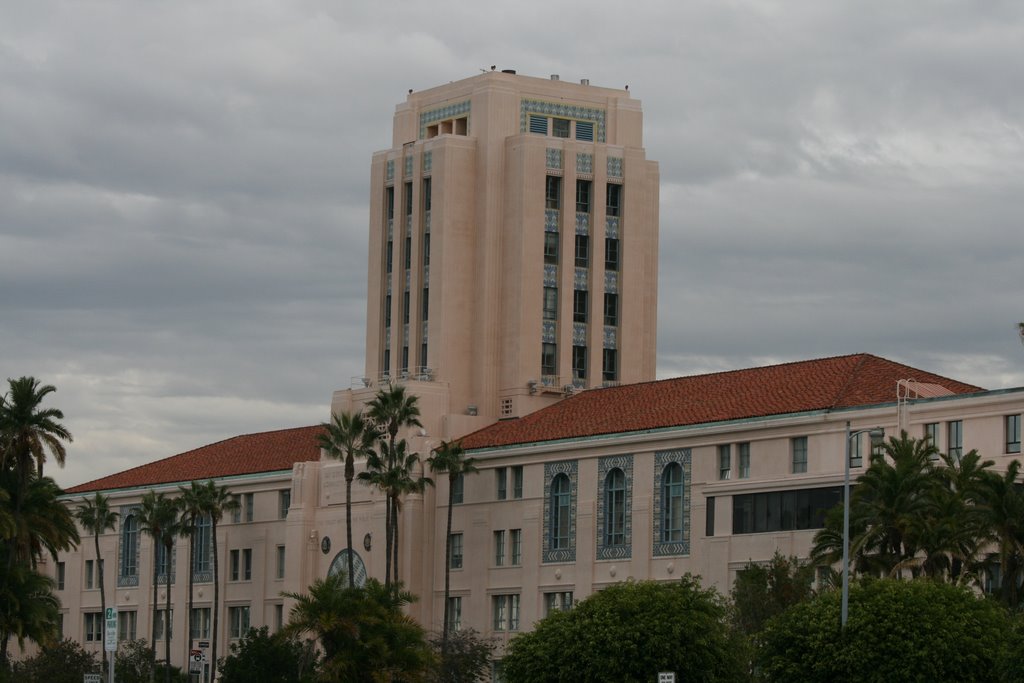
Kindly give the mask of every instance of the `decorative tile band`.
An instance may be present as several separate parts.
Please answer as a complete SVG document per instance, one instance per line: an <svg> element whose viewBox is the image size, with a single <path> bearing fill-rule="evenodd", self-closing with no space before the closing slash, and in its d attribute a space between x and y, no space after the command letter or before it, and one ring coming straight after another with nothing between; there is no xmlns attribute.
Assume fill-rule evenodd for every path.
<svg viewBox="0 0 1024 683"><path fill-rule="evenodd" d="M431 226L431 213L433 213L429 210L424 212L424 232L429 234Z"/></svg>
<svg viewBox="0 0 1024 683"><path fill-rule="evenodd" d="M685 448L668 451L655 452L653 523L653 547L653 556L688 555L690 551L691 468L691 449ZM665 541L662 532L664 503L663 478L667 467L674 463L678 464L681 468L683 478L682 483L682 526L681 541Z"/></svg>
<svg viewBox="0 0 1024 683"><path fill-rule="evenodd" d="M411 155L407 155L404 159L404 177L407 178L411 177L413 173L413 159Z"/></svg>
<svg viewBox="0 0 1024 683"><path fill-rule="evenodd" d="M386 163L386 181L392 181L394 178L394 159L389 159Z"/></svg>
<svg viewBox="0 0 1024 683"><path fill-rule="evenodd" d="M555 562L574 562L576 558L576 518L578 475L578 461L566 461L545 463L544 474L544 499L543 544L542 561L546 563ZM570 488L569 519L569 528L568 541L565 548L553 548L552 530L551 526L553 517L551 487L555 478L563 475L568 479Z"/></svg>
<svg viewBox="0 0 1024 683"><path fill-rule="evenodd" d="M586 323L577 323L573 322L573 344L579 346L586 345L587 331L587 327Z"/></svg>
<svg viewBox="0 0 1024 683"><path fill-rule="evenodd" d="M432 151L425 151L422 156L422 166L424 175L431 173L432 169Z"/></svg>
<svg viewBox="0 0 1024 683"><path fill-rule="evenodd" d="M618 455L598 458L598 491L596 532L597 536L597 559L626 559L631 557L631 523L633 460L633 455ZM610 511L606 500L608 475L615 469L621 470L624 476L625 489L624 496L624 543L612 545L607 544L605 524L607 515Z"/></svg>
<svg viewBox="0 0 1024 683"><path fill-rule="evenodd" d="M613 157L609 156L607 159L607 176L615 178L623 178L623 159L620 157Z"/></svg>
<svg viewBox="0 0 1024 683"><path fill-rule="evenodd" d="M582 174L589 175L593 174L593 154L585 153L576 153L576 170L577 174Z"/></svg>
<svg viewBox="0 0 1024 683"><path fill-rule="evenodd" d="M394 226L394 219L387 219L387 237L389 241L393 240Z"/></svg>
<svg viewBox="0 0 1024 683"><path fill-rule="evenodd" d="M542 343L555 343L556 335L556 325L555 321L546 320L542 322Z"/></svg>
<svg viewBox="0 0 1024 683"><path fill-rule="evenodd" d="M560 211L557 209L545 209L545 232L558 232L559 228L559 217Z"/></svg>
<svg viewBox="0 0 1024 683"><path fill-rule="evenodd" d="M590 235L590 213L576 212L576 235Z"/></svg>
<svg viewBox="0 0 1024 683"><path fill-rule="evenodd" d="M619 273L616 271L605 270L605 283L604 290L608 293L618 293L618 279Z"/></svg>
<svg viewBox="0 0 1024 683"><path fill-rule="evenodd" d="M537 114L593 122L596 127L596 141L602 143L606 141L605 110L576 105L572 105L561 102L552 102L522 99L521 103L520 128L521 133L527 133L529 124L529 114Z"/></svg>
<svg viewBox="0 0 1024 683"><path fill-rule="evenodd" d="M616 216L606 216L606 221L605 236L608 238L618 239L619 237L620 218Z"/></svg>
<svg viewBox="0 0 1024 683"><path fill-rule="evenodd" d="M617 349L617 328L614 326L604 326L603 331L603 349Z"/></svg>
<svg viewBox="0 0 1024 683"><path fill-rule="evenodd" d="M428 343L428 321L423 321L421 325L421 343Z"/></svg>
<svg viewBox="0 0 1024 683"><path fill-rule="evenodd" d="M560 170L563 168L562 161L562 150L557 148L546 148L546 167L549 169L555 169Z"/></svg>
<svg viewBox="0 0 1024 683"><path fill-rule="evenodd" d="M471 109L471 103L469 99L461 102L449 104L443 107L419 113L420 128L419 137L421 139L425 138L427 126L432 123L459 116L463 114L468 114Z"/></svg>
<svg viewBox="0 0 1024 683"><path fill-rule="evenodd" d="M574 290L588 290L589 273L587 268L575 268L574 279Z"/></svg>
<svg viewBox="0 0 1024 683"><path fill-rule="evenodd" d="M423 287L429 287L429 266L425 266L423 270Z"/></svg>
<svg viewBox="0 0 1024 683"><path fill-rule="evenodd" d="M557 266L553 264L544 264L544 287L557 287Z"/></svg>

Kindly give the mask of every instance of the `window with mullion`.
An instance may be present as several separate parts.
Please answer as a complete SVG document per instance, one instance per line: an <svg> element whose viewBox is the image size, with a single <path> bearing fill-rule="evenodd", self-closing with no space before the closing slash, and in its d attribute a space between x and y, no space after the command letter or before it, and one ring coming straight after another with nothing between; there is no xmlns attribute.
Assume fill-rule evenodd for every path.
<svg viewBox="0 0 1024 683"><path fill-rule="evenodd" d="M679 462L670 462L664 467L662 482L662 519L661 542L681 542L683 538L683 484L683 468Z"/></svg>
<svg viewBox="0 0 1024 683"><path fill-rule="evenodd" d="M791 440L792 460L792 473L806 473L808 468L808 441L807 437L796 437Z"/></svg>
<svg viewBox="0 0 1024 683"><path fill-rule="evenodd" d="M614 467L608 474L605 481L605 546L619 546L625 543L625 502L626 491L625 476L622 470Z"/></svg>
<svg viewBox="0 0 1024 683"><path fill-rule="evenodd" d="M591 192L592 184L590 180L577 179L576 184L576 209L577 213L590 213L591 209Z"/></svg>
<svg viewBox="0 0 1024 683"><path fill-rule="evenodd" d="M1006 453L1021 453L1021 413L1014 415L1009 415L1005 416L1005 431Z"/></svg>
<svg viewBox="0 0 1024 683"><path fill-rule="evenodd" d="M587 291L576 289L573 293L573 322L586 323L588 319L588 313L589 299Z"/></svg>

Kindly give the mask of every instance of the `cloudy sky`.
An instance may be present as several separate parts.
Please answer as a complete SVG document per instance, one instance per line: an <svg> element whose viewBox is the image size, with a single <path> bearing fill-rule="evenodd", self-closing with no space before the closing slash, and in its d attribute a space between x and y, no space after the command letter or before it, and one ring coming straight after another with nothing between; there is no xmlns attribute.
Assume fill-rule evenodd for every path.
<svg viewBox="0 0 1024 683"><path fill-rule="evenodd" d="M390 146L391 114L407 91L468 77L493 64L531 75L623 87L644 103L647 155L662 163L659 377L856 352L870 352L991 388L1024 385L1024 352L1013 324L1024 317L1024 2L781 0L547 3L389 2L306 0L27 0L0 3L0 378L34 375L59 389L49 404L62 408L75 439L65 471L49 470L66 486L237 434L316 423L326 419L331 392L362 373L369 159L373 151Z"/></svg>

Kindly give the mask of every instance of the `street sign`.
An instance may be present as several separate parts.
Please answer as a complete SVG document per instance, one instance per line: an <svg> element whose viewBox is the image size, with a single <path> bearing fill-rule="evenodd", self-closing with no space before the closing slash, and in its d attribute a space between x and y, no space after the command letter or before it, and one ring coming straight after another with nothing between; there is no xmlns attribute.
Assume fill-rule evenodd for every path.
<svg viewBox="0 0 1024 683"><path fill-rule="evenodd" d="M107 652L115 652L117 648L117 607L107 607L105 614L105 631L104 650Z"/></svg>
<svg viewBox="0 0 1024 683"><path fill-rule="evenodd" d="M189 669L190 673L202 673L203 664L206 660L206 656L204 650L198 649L191 649L189 659Z"/></svg>
<svg viewBox="0 0 1024 683"><path fill-rule="evenodd" d="M83 679L83 683L102 683L102 679L100 674L85 673Z"/></svg>
<svg viewBox="0 0 1024 683"><path fill-rule="evenodd" d="M658 677L658 683L676 683L676 676L674 672L659 672Z"/></svg>

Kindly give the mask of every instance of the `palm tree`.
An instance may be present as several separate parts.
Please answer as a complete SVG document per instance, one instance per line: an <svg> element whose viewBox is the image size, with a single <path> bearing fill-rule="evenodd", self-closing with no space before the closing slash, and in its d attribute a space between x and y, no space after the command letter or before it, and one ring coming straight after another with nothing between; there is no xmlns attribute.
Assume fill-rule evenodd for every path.
<svg viewBox="0 0 1024 683"><path fill-rule="evenodd" d="M217 525L225 513L233 511L241 507L238 499L231 495L226 486L217 486L214 481L208 480L204 486L205 513L210 517L213 560L214 593L212 625L212 654L211 683L215 681L216 673L219 632L219 559Z"/></svg>
<svg viewBox="0 0 1024 683"><path fill-rule="evenodd" d="M85 531L92 533L96 558L97 576L99 583L101 599L101 613L105 615L106 611L104 572L104 564L100 554L99 541L100 535L115 528L118 514L110 509L108 497L97 491L93 497L83 499L83 504L77 508L75 515L82 525ZM104 664L106 661L106 653L104 650L103 654Z"/></svg>
<svg viewBox="0 0 1024 683"><path fill-rule="evenodd" d="M57 390L53 385L41 385L34 377L22 377L16 380L8 379L10 390L9 397L0 399L0 430L3 434L4 444L0 451L4 458L1 469L14 468L19 474L19 480L23 486L34 467L36 475L41 479L47 450L51 453L56 462L63 468L66 457L65 442L73 441L70 432L58 421L64 418L62 411L55 408L41 408L41 404L47 395Z"/></svg>
<svg viewBox="0 0 1024 683"><path fill-rule="evenodd" d="M1019 478L1021 462L1013 459L1003 475L990 473L987 478L985 494L980 508L986 531L986 539L997 545L1000 562L1000 594L1004 604L1015 609L1021 600L1019 594L1022 569L1024 569L1024 494L1021 490Z"/></svg>
<svg viewBox="0 0 1024 683"><path fill-rule="evenodd" d="M354 588L354 564L352 530L352 483L355 477L355 457L365 457L372 449L376 434L360 411L354 414L344 413L334 415L332 421L323 425L327 432L321 435L319 441L321 447L329 456L344 460L345 466L344 474L346 483L346 531L347 539L349 588Z"/></svg>
<svg viewBox="0 0 1024 683"><path fill-rule="evenodd" d="M60 601L53 592L55 581L24 564L18 563L8 566L6 561L0 561L0 646L0 662L6 662L10 636L16 637L20 648L24 650L24 640L29 639L44 647L55 644L60 636L57 627L60 610ZM0 545L0 559L6 551L4 547Z"/></svg>
<svg viewBox="0 0 1024 683"><path fill-rule="evenodd" d="M143 496L140 514L140 528L153 538L153 612L151 653L154 660L156 656L157 606L157 588L160 565L164 565L166 606L164 612L165 668L166 682L170 682L170 606L171 598L170 581L172 569L171 555L174 541L179 532L178 505L174 500L167 498L165 494L151 490ZM164 555L161 559L161 549Z"/></svg>
<svg viewBox="0 0 1024 683"><path fill-rule="evenodd" d="M191 622L194 609L194 585L196 544L198 521L206 516L208 488L193 480L188 487L179 487L181 494L179 498L182 520L180 532L182 537L189 539L188 567L188 609L186 622L189 629L189 636L188 641L191 646ZM205 548L200 548L201 553Z"/></svg>
<svg viewBox="0 0 1024 683"><path fill-rule="evenodd" d="M465 452L460 443L450 441L441 443L434 451L428 462L431 471L437 474L447 473L449 483L446 534L444 605L441 655L442 659L442 666L446 667L446 660L449 630L449 603L451 555L451 535L454 495L458 480L465 475L478 472L474 458L465 456Z"/></svg>

